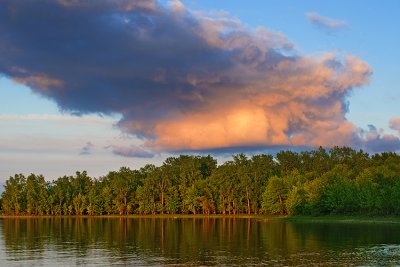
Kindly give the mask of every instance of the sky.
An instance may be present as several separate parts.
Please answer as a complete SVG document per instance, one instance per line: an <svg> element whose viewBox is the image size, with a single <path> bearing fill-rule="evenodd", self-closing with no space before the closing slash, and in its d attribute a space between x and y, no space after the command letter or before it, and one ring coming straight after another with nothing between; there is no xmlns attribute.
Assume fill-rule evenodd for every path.
<svg viewBox="0 0 400 267"><path fill-rule="evenodd" d="M222 162L235 153L274 153L282 149L299 151L318 147L349 146L369 152L400 151L400 91L399 58L400 37L397 33L400 22L398 1L267 1L189 0L183 1L119 0L81 1L71 0L37 1L5 0L0 2L0 182L17 173L41 173L49 180L85 170L95 178L124 166L138 169L148 163L159 165L168 157L183 154L210 154Z"/></svg>

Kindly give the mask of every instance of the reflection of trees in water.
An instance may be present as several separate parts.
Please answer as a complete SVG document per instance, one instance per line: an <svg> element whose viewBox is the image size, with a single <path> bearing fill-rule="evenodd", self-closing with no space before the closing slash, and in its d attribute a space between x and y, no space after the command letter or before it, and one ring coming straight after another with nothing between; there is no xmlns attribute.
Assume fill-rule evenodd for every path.
<svg viewBox="0 0 400 267"><path fill-rule="evenodd" d="M43 257L46 250L58 253L67 253L75 257L84 257L91 254L93 250L101 250L105 258L116 258L123 262L129 262L134 258L138 258L150 263L155 259L168 263L189 263L214 264L245 263L249 261L254 263L276 259L292 260L292 263L304 263L292 257L304 252L315 253L312 257L328 257L320 252L326 249L335 250L390 242L399 243L400 231L396 225L352 224L302 223L292 223L254 218L171 218L56 218L17 218L0 220L0 227L7 253L12 256L24 250L27 257L30 253L36 257Z"/></svg>

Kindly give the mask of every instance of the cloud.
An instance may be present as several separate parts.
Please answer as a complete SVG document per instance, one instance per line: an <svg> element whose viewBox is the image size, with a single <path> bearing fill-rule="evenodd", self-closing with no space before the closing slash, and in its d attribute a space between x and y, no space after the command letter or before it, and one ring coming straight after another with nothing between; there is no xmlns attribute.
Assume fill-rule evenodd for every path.
<svg viewBox="0 0 400 267"><path fill-rule="evenodd" d="M79 117L78 116L74 116L67 114L26 114L22 115L10 114L0 114L0 123L7 122L29 122L27 121L36 122L57 122L61 124L75 124L75 125L80 123L85 125L90 124L111 125L115 123L115 119L111 117L104 117L92 115L87 115Z"/></svg>
<svg viewBox="0 0 400 267"><path fill-rule="evenodd" d="M115 154L126 156L152 157L152 152L195 151L216 151L239 147L267 148L280 146L303 147L345 145L362 145L365 137L357 126L345 119L348 108L347 97L355 88L367 85L373 70L367 63L351 55L328 53L312 56L298 54L285 36L265 29L249 30L238 20L221 13L191 12L180 1L173 1L167 9L152 1L103 0L99 1L40 1L4 0L0 9L0 22L2 34L0 38L0 72L20 83L27 84L36 93L55 101L63 111L75 114L120 114L119 128L124 133L140 137L144 143L143 147L112 147Z"/></svg>
<svg viewBox="0 0 400 267"><path fill-rule="evenodd" d="M92 152L92 150L94 146L91 142L87 142L84 147L83 146L79 154L80 155L90 155Z"/></svg>
<svg viewBox="0 0 400 267"><path fill-rule="evenodd" d="M80 117L65 114L61 115L43 114L17 115L0 115L0 150L5 153L11 155L23 154L25 153L30 155L35 154L42 156L47 153L56 154L61 154L75 156L82 151L83 144L86 144L88 140L100 147L116 142L115 136L119 134L119 130L114 127L117 119L109 117L101 117L93 115L88 115ZM125 144L123 140L118 144Z"/></svg>
<svg viewBox="0 0 400 267"><path fill-rule="evenodd" d="M400 118L394 118L390 119L389 123L389 127L394 130L397 130L400 134Z"/></svg>
<svg viewBox="0 0 400 267"><path fill-rule="evenodd" d="M310 12L305 15L310 23L320 28L329 32L336 30L341 29L347 26L347 22L342 20L336 20L328 17L322 16L314 12Z"/></svg>
<svg viewBox="0 0 400 267"><path fill-rule="evenodd" d="M378 129L373 125L368 125L368 130L364 130L360 129L358 136L354 138L354 145L367 151L376 153L388 151L400 151L400 139L396 136L390 134L386 134L383 129ZM392 119L390 122L390 127L392 127Z"/></svg>
<svg viewBox="0 0 400 267"><path fill-rule="evenodd" d="M97 11L120 12L129 12L135 10L151 10L155 8L155 1L151 0L108 0L92 1L70 0L55 0L60 5L68 8L91 9L88 11L93 11L93 10Z"/></svg>
<svg viewBox="0 0 400 267"><path fill-rule="evenodd" d="M141 147L132 145L128 147L124 146L119 146L111 145L113 146L106 147L106 149L111 148L113 153L113 154L125 157L145 158L152 158L155 156L154 153L147 151Z"/></svg>

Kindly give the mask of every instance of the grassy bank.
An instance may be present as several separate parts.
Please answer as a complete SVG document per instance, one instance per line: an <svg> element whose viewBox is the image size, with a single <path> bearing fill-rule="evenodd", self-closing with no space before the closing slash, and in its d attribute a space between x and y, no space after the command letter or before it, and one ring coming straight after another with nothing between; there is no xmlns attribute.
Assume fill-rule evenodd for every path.
<svg viewBox="0 0 400 267"><path fill-rule="evenodd" d="M390 216L372 216L350 215L337 215L315 216L298 215L296 216L289 216L282 219L289 222L309 222L332 223L393 223L400 224L400 217Z"/></svg>

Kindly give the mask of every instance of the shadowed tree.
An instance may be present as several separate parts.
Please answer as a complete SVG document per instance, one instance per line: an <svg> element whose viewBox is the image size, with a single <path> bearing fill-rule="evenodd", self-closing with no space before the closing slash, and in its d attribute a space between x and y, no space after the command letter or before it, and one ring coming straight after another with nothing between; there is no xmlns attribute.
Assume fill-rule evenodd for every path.
<svg viewBox="0 0 400 267"><path fill-rule="evenodd" d="M278 161L279 171L279 175L282 176L290 172L295 169L300 170L301 170L301 158L299 154L295 152L287 150L286 151L282 151L278 152L276 156L276 160Z"/></svg>

